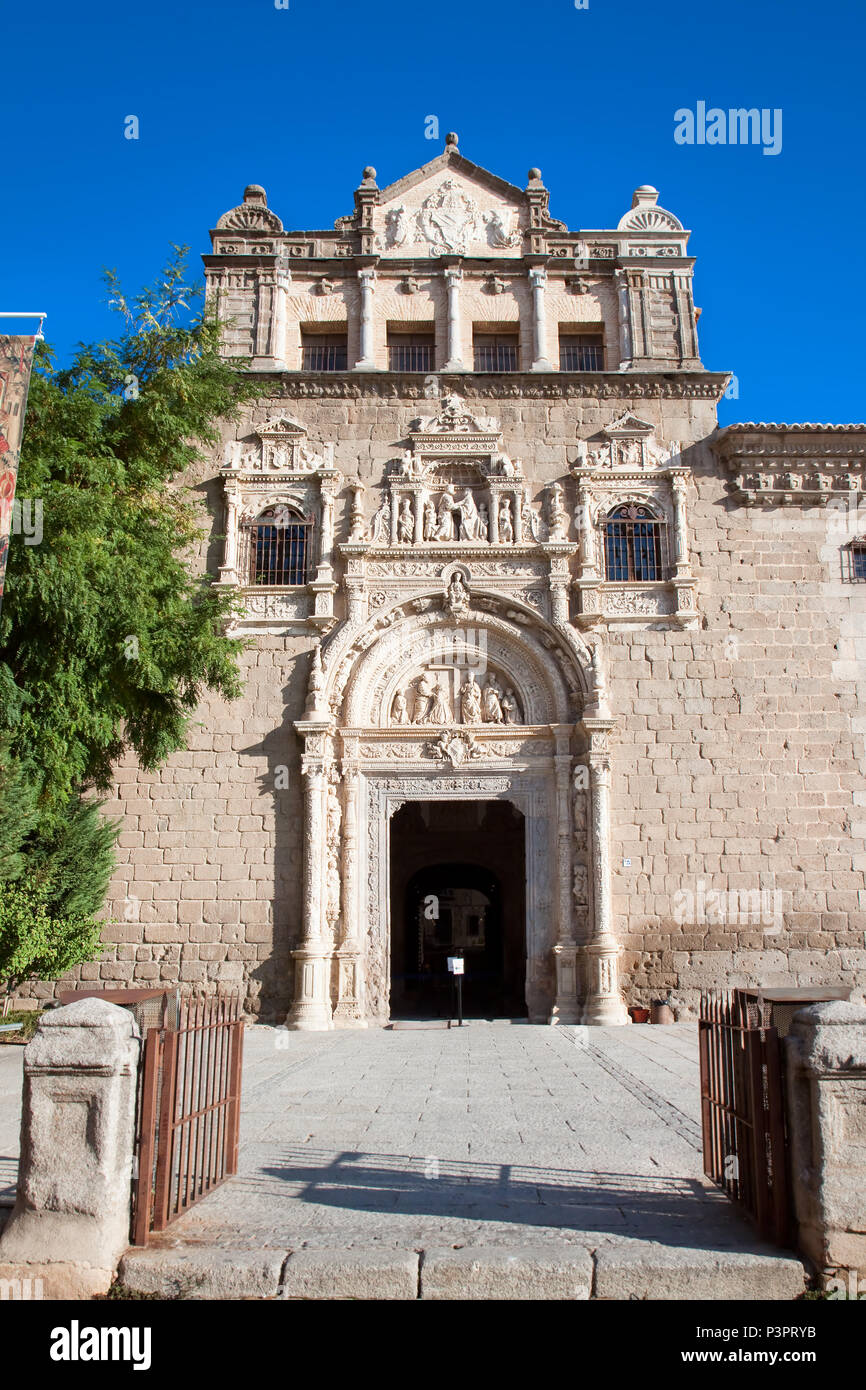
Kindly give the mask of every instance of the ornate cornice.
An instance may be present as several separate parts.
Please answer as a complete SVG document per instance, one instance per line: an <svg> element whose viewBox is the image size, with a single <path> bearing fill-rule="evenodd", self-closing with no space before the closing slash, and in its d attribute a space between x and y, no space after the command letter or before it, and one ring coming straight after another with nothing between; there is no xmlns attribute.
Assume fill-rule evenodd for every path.
<svg viewBox="0 0 866 1390"><path fill-rule="evenodd" d="M747 504L826 505L843 497L855 496L866 490L866 425L829 425L804 423L797 425L769 425L737 424L720 431L712 441L712 449L733 476L730 488L735 497Z"/></svg>
<svg viewBox="0 0 866 1390"><path fill-rule="evenodd" d="M493 380L490 375L436 373L442 392L460 390L463 394L492 399L613 399L626 401L640 399L698 399L716 402L722 398L729 380L727 373L665 371L661 372L563 374L559 373L507 373ZM374 398L413 402L425 399L424 381L415 374L369 373L290 374L266 371L253 373L257 379L273 379L273 385L268 391L268 399L345 399Z"/></svg>

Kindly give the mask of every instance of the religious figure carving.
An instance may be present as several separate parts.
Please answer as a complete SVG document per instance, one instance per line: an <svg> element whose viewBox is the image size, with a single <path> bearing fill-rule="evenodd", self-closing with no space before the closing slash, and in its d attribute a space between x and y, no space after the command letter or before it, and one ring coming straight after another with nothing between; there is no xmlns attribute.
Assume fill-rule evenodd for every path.
<svg viewBox="0 0 866 1390"><path fill-rule="evenodd" d="M433 699L437 691L437 683L432 675L428 672L424 672L417 683L413 719L413 724L423 724L429 722L429 715Z"/></svg>
<svg viewBox="0 0 866 1390"><path fill-rule="evenodd" d="M460 690L460 704L462 723L469 725L476 725L482 723L482 697L480 688L477 683L474 673L470 673L468 679Z"/></svg>
<svg viewBox="0 0 866 1390"><path fill-rule="evenodd" d="M463 496L457 506L460 517L460 540L473 541L478 540L478 529L479 515L471 489L466 488Z"/></svg>
<svg viewBox="0 0 866 1390"><path fill-rule="evenodd" d="M501 706L504 722L507 724L514 724L518 722L517 715L517 707L514 692L510 689L506 689L501 701Z"/></svg>
<svg viewBox="0 0 866 1390"><path fill-rule="evenodd" d="M438 522L436 506L432 499L428 499L424 504L423 517L423 539L427 541L435 540L438 526Z"/></svg>
<svg viewBox="0 0 866 1390"><path fill-rule="evenodd" d="M391 506L389 500L386 496L372 519L370 531L371 539L374 543L385 544L390 543Z"/></svg>
<svg viewBox="0 0 866 1390"><path fill-rule="evenodd" d="M488 541L489 537L489 512L486 504L482 503L478 507L478 539L482 541Z"/></svg>
<svg viewBox="0 0 866 1390"><path fill-rule="evenodd" d="M447 596L447 607L453 617L462 617L469 610L469 591L462 574L459 570L454 572L449 582Z"/></svg>
<svg viewBox="0 0 866 1390"><path fill-rule="evenodd" d="M452 485L449 484L440 500L438 510L438 521L436 535L437 540L449 542L455 538L454 513L457 508Z"/></svg>
<svg viewBox="0 0 866 1390"><path fill-rule="evenodd" d="M395 207L388 209L385 215L386 231L386 246L390 248L402 246L406 242L409 232L409 226L405 206L401 204Z"/></svg>
<svg viewBox="0 0 866 1390"><path fill-rule="evenodd" d="M576 905L581 908L585 908L588 904L588 871L585 865L579 864L574 867L574 875L573 892Z"/></svg>
<svg viewBox="0 0 866 1390"><path fill-rule="evenodd" d="M504 498L501 502L499 512L499 538L501 542L508 544L513 543L514 535L512 505L510 499Z"/></svg>
<svg viewBox="0 0 866 1390"><path fill-rule="evenodd" d="M541 518L536 509L532 506L527 492L524 497L521 508L521 516L525 540L529 536L534 542L541 542Z"/></svg>
<svg viewBox="0 0 866 1390"><path fill-rule="evenodd" d="M486 683L483 694L483 717L485 722L492 723L503 723L503 712L501 702L501 691L495 677L491 676Z"/></svg>
<svg viewBox="0 0 866 1390"><path fill-rule="evenodd" d="M404 497L401 504L398 522L398 538L401 543L410 543L414 540L415 520L410 497Z"/></svg>
<svg viewBox="0 0 866 1390"><path fill-rule="evenodd" d="M429 720L430 724L446 725L452 723L452 710L447 690L441 683L437 685Z"/></svg>
<svg viewBox="0 0 866 1390"><path fill-rule="evenodd" d="M409 716L405 690L398 690L394 697L391 715L391 722L397 725L409 725Z"/></svg>
<svg viewBox="0 0 866 1390"><path fill-rule="evenodd" d="M550 540L565 540L567 533L567 526L568 522L567 513L563 504L563 492L560 483L552 483L549 492L549 504L548 511Z"/></svg>
<svg viewBox="0 0 866 1390"><path fill-rule="evenodd" d="M484 214L484 221L487 227L487 239L490 246L498 248L512 248L519 244L520 234L514 230L514 214L503 210L494 209Z"/></svg>

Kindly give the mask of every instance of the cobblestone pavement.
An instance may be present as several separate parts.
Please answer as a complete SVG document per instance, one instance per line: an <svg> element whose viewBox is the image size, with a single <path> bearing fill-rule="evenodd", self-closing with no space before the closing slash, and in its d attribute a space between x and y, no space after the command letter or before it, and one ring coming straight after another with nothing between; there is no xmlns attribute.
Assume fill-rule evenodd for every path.
<svg viewBox="0 0 866 1390"><path fill-rule="evenodd" d="M705 1183L701 1166L697 1034L695 1025L599 1029L472 1023L461 1030L440 1028L307 1034L255 1027L246 1034L240 1174L171 1226L162 1241L205 1242L244 1250L382 1248L469 1245L506 1246L553 1241L591 1248L636 1240L703 1250L767 1253L724 1196Z"/></svg>

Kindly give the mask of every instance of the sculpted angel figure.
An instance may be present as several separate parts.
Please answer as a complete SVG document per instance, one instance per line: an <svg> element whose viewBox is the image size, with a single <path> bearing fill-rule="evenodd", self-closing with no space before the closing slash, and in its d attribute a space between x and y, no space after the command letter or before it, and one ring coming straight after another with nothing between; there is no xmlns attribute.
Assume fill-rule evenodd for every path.
<svg viewBox="0 0 866 1390"><path fill-rule="evenodd" d="M410 498L405 496L401 504L398 522L398 540L403 543L410 543L414 540L415 521Z"/></svg>
<svg viewBox="0 0 866 1390"><path fill-rule="evenodd" d="M460 702L462 722L468 725L475 725L482 722L482 697L480 688L475 678L474 673L470 673L469 678L463 686L460 693Z"/></svg>
<svg viewBox="0 0 866 1390"><path fill-rule="evenodd" d="M373 518L371 524L371 540L375 543L388 544L390 539L391 508L389 499L385 497Z"/></svg>

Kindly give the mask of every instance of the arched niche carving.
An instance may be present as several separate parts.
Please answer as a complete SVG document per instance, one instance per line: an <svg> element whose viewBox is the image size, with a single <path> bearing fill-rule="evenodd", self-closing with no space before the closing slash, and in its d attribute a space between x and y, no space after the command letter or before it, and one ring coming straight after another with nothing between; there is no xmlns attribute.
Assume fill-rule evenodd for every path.
<svg viewBox="0 0 866 1390"><path fill-rule="evenodd" d="M502 604L513 613L510 619L493 612L473 610L462 623L454 624L430 598L431 608L414 611L411 603L391 612L372 621L347 649L334 648L325 659L327 701L344 727L389 727L396 690L438 659L461 658L468 669L489 671L515 695L521 724L529 725L576 722L591 695L590 653L586 651L585 666L550 626L530 610L518 613L514 604Z"/></svg>

